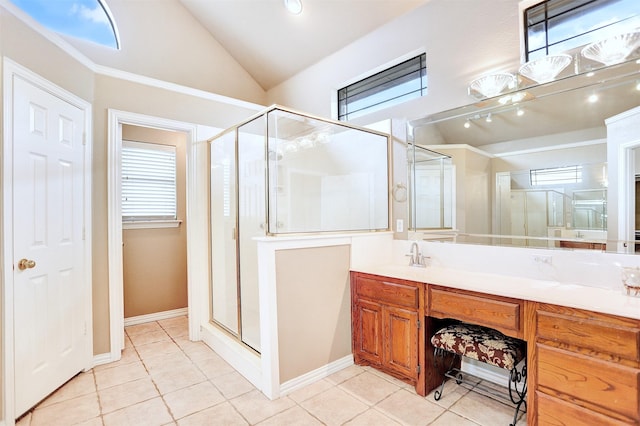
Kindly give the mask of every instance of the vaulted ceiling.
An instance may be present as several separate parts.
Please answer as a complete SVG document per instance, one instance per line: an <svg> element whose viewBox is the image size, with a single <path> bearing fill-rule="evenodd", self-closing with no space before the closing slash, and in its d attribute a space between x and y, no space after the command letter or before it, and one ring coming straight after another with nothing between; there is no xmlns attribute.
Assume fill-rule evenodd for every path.
<svg viewBox="0 0 640 426"><path fill-rule="evenodd" d="M388 22L429 0L303 0L303 12L296 16L285 11L284 0L179 0L248 73L266 90L276 86L301 71Z"/></svg>

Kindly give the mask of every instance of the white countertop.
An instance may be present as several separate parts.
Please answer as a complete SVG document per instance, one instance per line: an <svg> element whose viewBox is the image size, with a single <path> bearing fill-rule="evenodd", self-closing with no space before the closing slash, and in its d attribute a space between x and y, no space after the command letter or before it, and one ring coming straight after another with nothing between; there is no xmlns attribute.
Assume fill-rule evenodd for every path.
<svg viewBox="0 0 640 426"><path fill-rule="evenodd" d="M429 266L422 268L391 264L383 264L363 267L353 268L354 271L431 284L495 295L577 308L636 319L640 319L640 297L627 296L621 286L619 291L579 285L486 273L472 272L434 266Z"/></svg>

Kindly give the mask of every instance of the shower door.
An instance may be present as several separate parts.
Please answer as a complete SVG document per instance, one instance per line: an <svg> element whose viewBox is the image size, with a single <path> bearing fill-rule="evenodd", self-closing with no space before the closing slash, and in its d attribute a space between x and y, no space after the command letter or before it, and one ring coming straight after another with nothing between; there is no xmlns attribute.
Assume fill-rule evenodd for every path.
<svg viewBox="0 0 640 426"><path fill-rule="evenodd" d="M260 352L260 335L257 244L254 238L266 235L265 182L265 151L264 118L258 118L225 133L211 141L211 205L210 209L211 225L211 318L214 323L224 328L255 351Z"/></svg>

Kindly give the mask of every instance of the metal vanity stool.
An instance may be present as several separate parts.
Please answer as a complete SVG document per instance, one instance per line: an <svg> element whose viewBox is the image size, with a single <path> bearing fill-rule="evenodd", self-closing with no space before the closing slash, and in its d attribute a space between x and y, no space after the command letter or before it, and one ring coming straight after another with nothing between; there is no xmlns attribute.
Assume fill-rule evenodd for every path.
<svg viewBox="0 0 640 426"><path fill-rule="evenodd" d="M469 389L502 402L513 403L516 407L511 426L515 426L520 411L526 412L527 375L526 358L526 342L518 339L506 336L496 330L486 327L463 323L457 323L442 328L433 335L431 342L434 347L434 356L437 372L443 372L444 377L439 389L434 392L435 401L442 397L443 388L447 378L455 379L458 385L463 384L467 385ZM457 366L463 356L509 370L508 396L499 392L499 389L487 386L482 383L478 383L481 379L471 374L462 371ZM518 367L522 360L522 367Z"/></svg>

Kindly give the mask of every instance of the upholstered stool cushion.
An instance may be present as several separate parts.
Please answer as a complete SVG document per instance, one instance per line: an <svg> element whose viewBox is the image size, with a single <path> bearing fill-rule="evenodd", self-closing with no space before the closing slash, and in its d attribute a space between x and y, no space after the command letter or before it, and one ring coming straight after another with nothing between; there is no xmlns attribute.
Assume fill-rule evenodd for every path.
<svg viewBox="0 0 640 426"><path fill-rule="evenodd" d="M461 323L448 326L441 329L433 335L431 342L434 347L438 348L503 368L511 370L522 360L526 353L524 341L506 336L494 329L468 324Z"/></svg>

